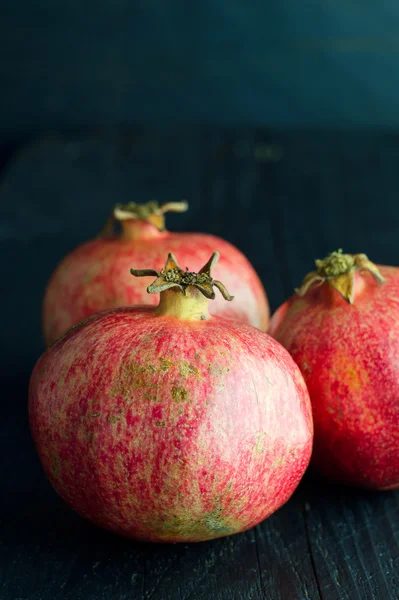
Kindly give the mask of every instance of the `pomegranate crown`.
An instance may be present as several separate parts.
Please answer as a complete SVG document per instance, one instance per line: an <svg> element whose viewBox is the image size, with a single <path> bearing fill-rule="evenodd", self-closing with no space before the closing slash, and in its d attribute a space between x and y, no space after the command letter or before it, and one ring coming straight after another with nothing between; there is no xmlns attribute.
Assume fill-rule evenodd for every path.
<svg viewBox="0 0 399 600"><path fill-rule="evenodd" d="M181 213L187 211L188 207L188 202L184 200L177 202L168 202L161 205L156 201L155 200L142 204L138 204L134 202L131 202L127 204L116 204L114 209L113 216L116 220L121 221L132 219L147 221L156 227L159 231L163 231L165 228L165 223L164 214L170 212Z"/></svg>
<svg viewBox="0 0 399 600"><path fill-rule="evenodd" d="M326 282L340 293L345 300L352 304L354 300L354 273L357 271L367 271L372 274L378 283L383 284L385 281L377 266L369 260L366 254L344 254L341 248L338 251L332 252L322 260L319 259L315 260L316 270L309 273L305 276L300 288L294 290L300 296L304 296L310 287L314 284L321 285Z"/></svg>
<svg viewBox="0 0 399 600"><path fill-rule="evenodd" d="M211 272L219 258L219 253L213 252L211 257L198 273L188 271L187 267L185 271L179 266L176 259L172 253L169 253L166 263L161 271L157 271L153 269L137 270L132 268L129 272L136 277L151 276L156 276L157 278L147 289L148 293L158 293L176 287L186 295L186 291L188 287L192 286L196 288L208 299L215 299L215 294L214 287L218 288L224 299L231 301L234 297L230 295L224 285L219 281L212 278Z"/></svg>

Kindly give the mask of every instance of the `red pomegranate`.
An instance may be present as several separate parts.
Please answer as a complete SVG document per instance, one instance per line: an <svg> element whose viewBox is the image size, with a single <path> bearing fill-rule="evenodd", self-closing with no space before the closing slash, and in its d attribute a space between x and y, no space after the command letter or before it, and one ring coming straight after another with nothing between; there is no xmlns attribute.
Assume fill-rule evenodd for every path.
<svg viewBox="0 0 399 600"><path fill-rule="evenodd" d="M30 423L36 446L45 470L54 487L66 502L80 514L106 529L141 540L167 542L200 541L240 532L259 523L288 500L301 478L309 462L312 444L312 419L308 393L299 370L285 349L266 334L242 322L209 315L207 298L214 298L214 285L228 301L232 299L222 284L212 279L211 268L217 258L215 254L198 274L182 271L172 254L161 271L131 271L137 276L156 274L157 279L147 290L152 293L161 292L159 306L115 309L91 316L60 339L41 358L34 369L30 386Z"/></svg>
<svg viewBox="0 0 399 600"><path fill-rule="evenodd" d="M105 309L142 304L156 305L156 298L147 294L145 282L133 279L129 273L131 263L160 269L168 252L174 253L182 265L190 265L197 271L205 262L215 247L224 255L217 267L215 276L223 280L226 286L236 290L238 300L232 305L227 304L219 297L214 303L212 313L241 320L266 331L269 319L268 302L262 285L255 271L242 253L228 242L209 234L171 233L164 228L164 213L168 211L181 212L187 209L187 202L167 203L160 207L155 201L144 205L130 204L123 206L117 205L114 212L114 218L121 223L122 231L121 235L113 235L107 226L105 234L78 247L61 262L49 281L43 302L43 324L45 340L48 346L74 325L90 315Z"/></svg>
<svg viewBox="0 0 399 600"><path fill-rule="evenodd" d="M338 251L331 254L325 259L316 261L316 271L309 274L296 294L276 311L271 320L270 333L286 347L300 368L307 384L312 403L315 432L312 466L321 474L344 483L375 489L390 489L399 487L399 268L373 265L364 254L350 255Z"/></svg>

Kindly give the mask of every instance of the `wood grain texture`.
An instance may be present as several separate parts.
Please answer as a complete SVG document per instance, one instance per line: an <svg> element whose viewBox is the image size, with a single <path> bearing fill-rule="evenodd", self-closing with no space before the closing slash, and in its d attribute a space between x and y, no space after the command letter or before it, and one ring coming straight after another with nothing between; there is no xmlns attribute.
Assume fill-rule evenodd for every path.
<svg viewBox="0 0 399 600"><path fill-rule="evenodd" d="M309 533L312 554L321 592L323 598L342 600L358 600L380 598L397 598L399 593L397 570L399 559L399 497L397 493L382 494L348 489L312 481L312 500L309 496L305 517Z"/></svg>
<svg viewBox="0 0 399 600"><path fill-rule="evenodd" d="M44 284L58 260L75 245L98 232L113 202L156 198L162 201L186 198L192 203L189 213L169 218L170 229L213 231L240 246L257 267L275 309L312 264L314 258L340 246L349 251L366 251L375 262L396 263L399 249L399 138L392 135L350 135L266 132L261 130L184 130L145 130L101 136L47 139L21 149L16 159L7 162L0 185L2 280L4 291L1 296L3 314L1 351L2 417L0 424L0 456L3 492L0 496L0 598L6 600L220 600L376 600L399 599L399 493L367 493L331 485L307 475L292 499L277 513L250 532L204 544L171 546L138 544L97 529L73 514L56 496L44 477L30 438L26 413L26 397L29 372L42 348L40 328L40 304Z"/></svg>

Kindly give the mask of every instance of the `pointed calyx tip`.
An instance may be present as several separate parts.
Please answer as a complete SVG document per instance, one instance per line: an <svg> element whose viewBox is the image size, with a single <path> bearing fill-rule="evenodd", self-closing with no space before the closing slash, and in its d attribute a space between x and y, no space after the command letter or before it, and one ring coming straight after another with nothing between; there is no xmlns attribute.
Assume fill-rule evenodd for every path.
<svg viewBox="0 0 399 600"><path fill-rule="evenodd" d="M185 212L188 208L188 202L184 200L177 202L168 202L161 205L156 201L151 201L144 204L138 204L134 202L131 202L127 204L116 204L114 209L113 216L116 220L121 221L132 219L148 221L161 231L165 230L164 214L168 212L173 212L180 213Z"/></svg>
<svg viewBox="0 0 399 600"><path fill-rule="evenodd" d="M156 276L157 278L147 289L148 293L159 293L171 288L176 287L182 291L185 296L188 287L192 286L196 288L208 299L214 299L215 295L214 286L220 291L224 299L231 301L234 297L230 295L224 285L219 281L213 279L211 273L212 270L219 258L219 254L215 251L209 260L201 269L198 273L183 270L178 264L176 259L172 253L169 254L165 266L160 272L150 269L142 270L130 269L131 274L137 277L148 276Z"/></svg>
<svg viewBox="0 0 399 600"><path fill-rule="evenodd" d="M345 300L352 304L354 300L354 273L358 271L367 271L372 274L378 283L383 284L385 281L378 268L375 264L371 262L365 254L344 254L341 248L337 252L331 252L325 259L315 261L316 270L306 275L300 287L294 290L300 296L304 296L310 287L314 284L321 285L326 282L340 293Z"/></svg>

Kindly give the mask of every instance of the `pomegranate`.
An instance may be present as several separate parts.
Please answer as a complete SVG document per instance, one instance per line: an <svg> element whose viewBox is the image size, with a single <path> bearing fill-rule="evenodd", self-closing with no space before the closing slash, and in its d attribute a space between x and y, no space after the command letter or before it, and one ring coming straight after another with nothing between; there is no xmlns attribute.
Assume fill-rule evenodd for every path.
<svg viewBox="0 0 399 600"><path fill-rule="evenodd" d="M341 482L374 489L391 489L399 486L399 268L373 265L364 254L353 255L343 254L341 250L333 253L323 260L316 261L316 270L305 277L303 284L296 294L276 311L271 320L270 333L287 348L300 368L307 384L312 403L315 432L314 448L311 465L321 474Z"/></svg>
<svg viewBox="0 0 399 600"><path fill-rule="evenodd" d="M234 318L247 322L263 330L267 329L269 318L268 302L262 285L255 271L242 253L228 242L209 234L179 233L166 232L164 224L164 213L168 211L181 212L187 209L187 202L168 203L160 206L154 201L144 205L131 204L115 207L113 218L121 224L122 230L121 235L112 235L113 223L109 222L103 235L78 247L61 262L49 281L43 302L43 324L45 340L48 346L74 325L85 318L104 309L142 304L156 304L156 298L146 293L145 283L141 280L134 280L129 273L131 263L160 269L163 265L165 255L172 251L183 265L189 264L194 269L199 269L216 246L224 255L217 267L215 276L223 280L226 286L236 290L238 298L234 305L227 304L219 297L213 304L213 314Z"/></svg>
<svg viewBox="0 0 399 600"><path fill-rule="evenodd" d="M242 322L209 315L207 303L215 296L214 287L218 288L226 300L232 300L222 283L212 279L211 270L217 259L216 252L199 273L184 272L171 254L161 272L150 270L132 271L135 276L156 275L157 279L147 290L151 293L161 292L159 306L118 308L94 315L75 327L53 345L39 360L32 375L30 387L30 420L32 433L44 468L55 489L73 509L96 524L120 534L141 540L164 542L200 541L240 532L259 523L288 500L301 478L309 462L313 437L310 399L300 371L285 349L268 335Z"/></svg>

